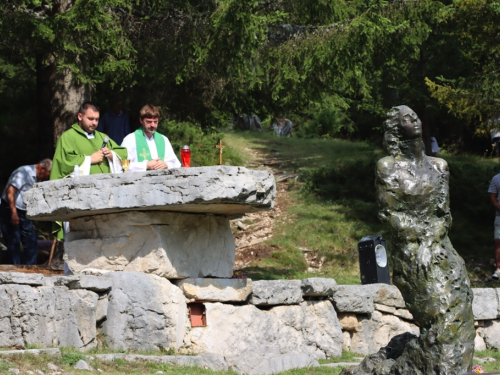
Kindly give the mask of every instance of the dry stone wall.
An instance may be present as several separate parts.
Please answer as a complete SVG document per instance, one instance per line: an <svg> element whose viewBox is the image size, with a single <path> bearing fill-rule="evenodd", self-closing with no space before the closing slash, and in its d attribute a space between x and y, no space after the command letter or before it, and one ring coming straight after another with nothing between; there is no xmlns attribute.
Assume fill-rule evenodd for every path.
<svg viewBox="0 0 500 375"><path fill-rule="evenodd" d="M73 347L86 351L99 345L98 337L102 337L111 350L173 350L186 354L212 355L234 368L241 368L243 373L259 373L258 367L265 363L268 369L274 367L284 369L296 366L298 360L304 367L314 364L317 359L340 356L342 349L366 355L375 353L395 336L407 332L418 335L419 331L396 286L381 284L361 286L336 285L334 279L323 279L254 281L243 279L220 279L198 278L171 281L155 275L136 272L117 272L87 270L86 274L67 276L46 276L34 274L0 273L0 347L31 344L47 347ZM476 349L495 348L500 349L500 288L474 289L474 310L476 325ZM189 302L204 305L207 327L191 327L189 316Z"/></svg>

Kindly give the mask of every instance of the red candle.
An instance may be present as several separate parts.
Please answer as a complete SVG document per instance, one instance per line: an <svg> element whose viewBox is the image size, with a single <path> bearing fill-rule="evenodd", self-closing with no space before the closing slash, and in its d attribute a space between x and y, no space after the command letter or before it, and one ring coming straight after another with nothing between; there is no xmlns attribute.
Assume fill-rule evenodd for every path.
<svg viewBox="0 0 500 375"><path fill-rule="evenodd" d="M185 145L181 148L181 157L182 167L190 167L191 150L190 150L189 146Z"/></svg>

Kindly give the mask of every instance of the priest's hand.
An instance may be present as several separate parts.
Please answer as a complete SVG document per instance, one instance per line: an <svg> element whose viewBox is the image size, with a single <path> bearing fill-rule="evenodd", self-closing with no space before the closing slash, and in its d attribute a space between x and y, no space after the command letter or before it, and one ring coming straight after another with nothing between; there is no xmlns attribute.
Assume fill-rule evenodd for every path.
<svg viewBox="0 0 500 375"><path fill-rule="evenodd" d="M154 159L152 160L147 162L147 169L150 170L156 170L165 169L167 168L167 164L160 159Z"/></svg>
<svg viewBox="0 0 500 375"><path fill-rule="evenodd" d="M105 157L109 158L113 158L113 155L111 150L110 150L106 147L102 148L101 150L103 153Z"/></svg>
<svg viewBox="0 0 500 375"><path fill-rule="evenodd" d="M101 163L104 157L104 153L102 150L98 150L100 151L97 151L91 155L91 164L96 164Z"/></svg>

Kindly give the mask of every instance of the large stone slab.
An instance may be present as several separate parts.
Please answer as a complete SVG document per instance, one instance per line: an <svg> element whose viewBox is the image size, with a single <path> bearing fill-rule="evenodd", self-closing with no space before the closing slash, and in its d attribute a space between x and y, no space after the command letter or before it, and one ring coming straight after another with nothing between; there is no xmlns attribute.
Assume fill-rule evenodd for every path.
<svg viewBox="0 0 500 375"><path fill-rule="evenodd" d="M202 278L188 278L178 282L177 285L184 293L187 298L194 299L200 301L225 302L245 302L252 291L252 279L224 279Z"/></svg>
<svg viewBox="0 0 500 375"><path fill-rule="evenodd" d="M264 311L252 305L235 306L221 303L205 303L206 309L207 326L192 328L185 339L186 346L196 352L208 352L226 356L261 355L276 355L295 352L308 354L316 358L323 358L333 356L340 356L343 342L341 329L335 311L329 301L304 301L299 305L275 307L268 311Z"/></svg>
<svg viewBox="0 0 500 375"><path fill-rule="evenodd" d="M68 235L65 245L65 260L72 271L77 274L88 268L115 271L134 271L148 273L172 279L192 277L231 277L233 273L235 246L228 219L222 216L201 214L194 214L153 211L145 212L130 211L119 214L97 215L90 217L72 219L71 224L71 231Z"/></svg>
<svg viewBox="0 0 500 375"><path fill-rule="evenodd" d="M185 298L181 290L166 279L153 275L149 275L137 272L111 272L101 277L111 278L112 288L109 294L107 317L102 326L102 332L110 350L143 350L178 349L182 344L186 329L188 312Z"/></svg>
<svg viewBox="0 0 500 375"><path fill-rule="evenodd" d="M42 182L37 184L23 196L27 206L27 216L39 220L68 220L78 217L101 214L122 212L126 210L161 210L181 212L209 213L229 215L272 209L276 191L274 176L266 171L249 170L243 167L217 166L215 167L184 168L120 174L102 174Z"/></svg>
<svg viewBox="0 0 500 375"><path fill-rule="evenodd" d="M302 292L303 296L311 297L324 296L331 296L336 288L336 281L331 278L321 278L318 277L314 278L310 278L302 280L302 286L301 284Z"/></svg>
<svg viewBox="0 0 500 375"><path fill-rule="evenodd" d="M96 347L96 309L98 297L96 293L85 290L68 290L63 287L41 287L35 288L25 285L0 284L0 347L9 347L13 345L25 345L25 343L46 346L54 346L71 347L83 350L88 350Z"/></svg>

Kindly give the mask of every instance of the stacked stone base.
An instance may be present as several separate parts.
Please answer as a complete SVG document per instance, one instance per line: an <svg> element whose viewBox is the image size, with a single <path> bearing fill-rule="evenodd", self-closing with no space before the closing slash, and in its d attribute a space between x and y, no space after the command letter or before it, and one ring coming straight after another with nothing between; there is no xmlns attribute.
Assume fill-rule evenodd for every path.
<svg viewBox="0 0 500 375"><path fill-rule="evenodd" d="M419 334L397 288L393 286L382 284L363 286L336 286L334 280L317 278L302 280L253 281L244 279L189 279L173 282L159 276L135 272L116 272L86 271L91 274L72 276L47 276L36 274L0 273L0 347L29 344L47 347L72 347L85 351L104 345L112 351L162 351L172 349L181 354L199 355L197 361L217 361L243 373L271 373L295 367L316 366L318 359L340 356L343 349L366 355L375 353L395 336L405 333ZM476 349L500 348L499 289L475 289L474 312L477 326ZM206 327L192 327L189 312L190 303L200 303L205 309Z"/></svg>

